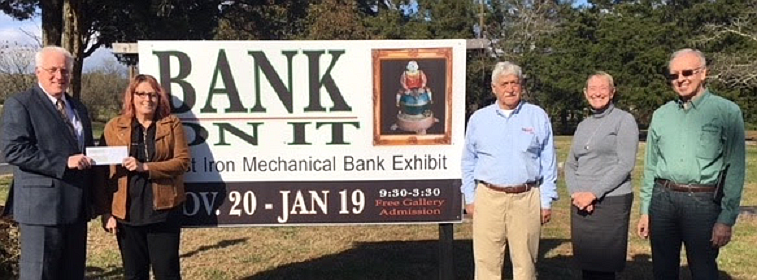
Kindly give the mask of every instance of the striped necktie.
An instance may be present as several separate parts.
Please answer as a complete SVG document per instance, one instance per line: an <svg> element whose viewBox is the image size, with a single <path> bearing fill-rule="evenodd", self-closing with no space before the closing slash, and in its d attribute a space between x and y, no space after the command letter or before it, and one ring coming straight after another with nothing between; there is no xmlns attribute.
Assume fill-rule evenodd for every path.
<svg viewBox="0 0 757 280"><path fill-rule="evenodd" d="M78 138L73 125L69 117L66 109L65 108L65 103L62 99L58 99L56 103L56 107L61 117L68 128L68 129L71 134L77 141L78 143Z"/></svg>

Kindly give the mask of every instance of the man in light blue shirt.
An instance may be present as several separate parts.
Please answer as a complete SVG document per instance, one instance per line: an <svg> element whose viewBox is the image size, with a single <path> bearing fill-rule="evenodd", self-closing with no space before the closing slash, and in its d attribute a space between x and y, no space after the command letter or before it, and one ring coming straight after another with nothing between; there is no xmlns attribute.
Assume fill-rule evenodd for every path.
<svg viewBox="0 0 757 280"><path fill-rule="evenodd" d="M462 159L462 189L466 202L466 212L473 216L473 244L476 280L500 280L506 243L510 245L510 252L513 268L513 280L536 280L535 264L538 256L538 247L542 225L551 219L551 203L559 197L556 191L556 160L550 119L542 108L522 101L522 71L519 66L509 62L498 62L492 72L492 90L497 99L495 103L479 110L472 115L468 123Z"/></svg>

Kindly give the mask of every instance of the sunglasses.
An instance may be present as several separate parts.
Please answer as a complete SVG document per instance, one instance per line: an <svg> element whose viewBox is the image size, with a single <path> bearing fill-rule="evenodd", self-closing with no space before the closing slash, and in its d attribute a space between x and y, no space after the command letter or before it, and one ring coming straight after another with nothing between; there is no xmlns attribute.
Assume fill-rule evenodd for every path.
<svg viewBox="0 0 757 280"><path fill-rule="evenodd" d="M685 77L689 77L700 72L701 72L702 68L700 66L700 68L684 70L680 71L680 73L673 73L667 74L667 76L668 80L673 81L678 79L679 75Z"/></svg>

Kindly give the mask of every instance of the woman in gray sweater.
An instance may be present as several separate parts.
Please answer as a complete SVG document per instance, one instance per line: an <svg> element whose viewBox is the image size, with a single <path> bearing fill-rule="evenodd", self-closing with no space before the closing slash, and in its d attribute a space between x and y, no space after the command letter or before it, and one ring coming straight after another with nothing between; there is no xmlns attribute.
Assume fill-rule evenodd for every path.
<svg viewBox="0 0 757 280"><path fill-rule="evenodd" d="M565 167L565 175L568 188L572 200L571 215L571 233L574 257L578 266L582 269L583 279L615 279L616 273L622 271L626 262L629 217L633 198L631 179L631 172L635 165L639 134L637 125L633 116L627 112L614 107L612 102L615 92L613 77L603 71L589 76L584 92L591 109L592 115L581 122L576 130Z"/></svg>

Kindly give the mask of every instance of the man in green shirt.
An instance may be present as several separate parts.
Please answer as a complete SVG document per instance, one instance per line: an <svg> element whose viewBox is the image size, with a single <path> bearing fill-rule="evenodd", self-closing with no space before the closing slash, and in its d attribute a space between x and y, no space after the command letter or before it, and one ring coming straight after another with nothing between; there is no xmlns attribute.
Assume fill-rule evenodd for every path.
<svg viewBox="0 0 757 280"><path fill-rule="evenodd" d="M694 280L718 278L718 268L716 260L720 247L725 246L731 239L733 226L737 218L745 174L745 148L744 125L741 111L736 104L712 93L705 87L704 81L707 75L706 61L702 52L692 49L682 49L672 54L669 64L669 80L679 98L664 105L655 111L648 132L643 183L640 190L641 204L641 217L638 224L639 237L651 239L654 278L658 280L679 279L680 252L682 243L686 246L687 260Z"/></svg>

